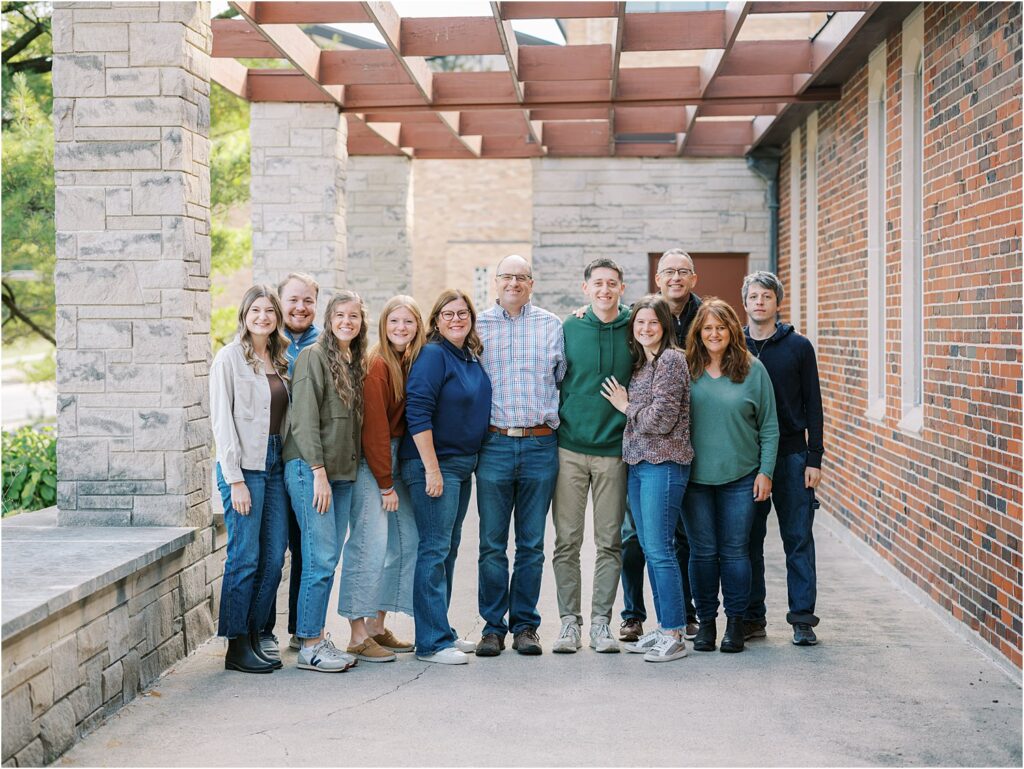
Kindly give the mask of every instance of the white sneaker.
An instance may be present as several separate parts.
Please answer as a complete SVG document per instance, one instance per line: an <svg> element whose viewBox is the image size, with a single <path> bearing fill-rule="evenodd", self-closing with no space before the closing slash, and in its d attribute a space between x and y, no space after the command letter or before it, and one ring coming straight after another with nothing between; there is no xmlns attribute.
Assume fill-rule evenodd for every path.
<svg viewBox="0 0 1024 769"><path fill-rule="evenodd" d="M574 653L582 646L581 635L581 629L574 616L568 616L562 619L561 631L558 638L554 643L552 649L553 653L561 653L570 654Z"/></svg>
<svg viewBox="0 0 1024 769"><path fill-rule="evenodd" d="M638 653L645 654L652 649L656 645L663 635L663 633L660 628L656 628L640 637L636 642L623 644L623 648L630 653Z"/></svg>
<svg viewBox="0 0 1024 769"><path fill-rule="evenodd" d="M597 617L592 620L590 631L590 647L599 653L618 653L620 650L618 642L611 634L607 617Z"/></svg>
<svg viewBox="0 0 1024 769"><path fill-rule="evenodd" d="M297 668L332 673L343 672L355 665L355 660L352 656L338 650L330 640L328 635L321 641L313 646L304 646L298 651Z"/></svg>
<svg viewBox="0 0 1024 769"><path fill-rule="evenodd" d="M475 652L477 648L476 642L460 638L456 638L455 643L455 649L466 654Z"/></svg>
<svg viewBox="0 0 1024 769"><path fill-rule="evenodd" d="M688 652L684 639L677 639L673 636L669 634L664 634L654 647L645 653L644 660L650 662L661 662L670 661L687 656Z"/></svg>
<svg viewBox="0 0 1024 769"><path fill-rule="evenodd" d="M453 647L448 647L437 652L431 655L417 655L417 659L421 661L435 663L450 665L456 665L467 664L468 660L468 655Z"/></svg>

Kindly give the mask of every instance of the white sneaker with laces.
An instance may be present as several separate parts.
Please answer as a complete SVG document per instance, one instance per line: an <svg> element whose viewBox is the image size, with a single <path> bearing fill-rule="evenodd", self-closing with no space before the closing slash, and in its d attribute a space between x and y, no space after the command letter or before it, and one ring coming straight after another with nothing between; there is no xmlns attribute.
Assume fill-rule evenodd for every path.
<svg viewBox="0 0 1024 769"><path fill-rule="evenodd" d="M468 663L468 655L453 647L448 647L437 652L431 655L416 655L418 660L426 662L450 665L459 665Z"/></svg>
<svg viewBox="0 0 1024 769"><path fill-rule="evenodd" d="M328 636L313 646L304 646L298 651L297 665L299 669L313 670L319 672L334 673L343 672L353 666L354 662L353 658L337 649L330 640Z"/></svg>
<svg viewBox="0 0 1024 769"><path fill-rule="evenodd" d="M581 629L574 616L567 616L562 619L561 631L558 638L554 643L552 649L554 653L572 654L582 647L581 634Z"/></svg>
<svg viewBox="0 0 1024 769"><path fill-rule="evenodd" d="M477 648L476 642L461 638L456 638L455 643L455 648L459 651L467 654L475 652Z"/></svg>
<svg viewBox="0 0 1024 769"><path fill-rule="evenodd" d="M660 628L656 628L640 637L636 642L623 644L625 652L645 654L653 648L663 636L663 632Z"/></svg>
<svg viewBox="0 0 1024 769"><path fill-rule="evenodd" d="M609 626L609 619L605 617L595 617L592 621L590 632L590 647L599 653L618 653L620 650L618 642L612 635Z"/></svg>
<svg viewBox="0 0 1024 769"><path fill-rule="evenodd" d="M684 639L677 639L670 634L663 634L659 641L650 650L645 653L644 660L650 662L663 662L675 660L687 656L688 652Z"/></svg>

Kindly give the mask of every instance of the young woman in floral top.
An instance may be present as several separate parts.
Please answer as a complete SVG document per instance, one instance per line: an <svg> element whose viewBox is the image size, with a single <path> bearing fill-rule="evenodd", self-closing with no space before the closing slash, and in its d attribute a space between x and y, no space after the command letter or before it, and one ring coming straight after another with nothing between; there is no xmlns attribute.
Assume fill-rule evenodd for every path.
<svg viewBox="0 0 1024 769"><path fill-rule="evenodd" d="M627 417L623 440L623 459L628 465L628 495L639 539L651 573L655 605L660 627L624 647L628 652L643 653L645 661L658 662L675 660L686 656L687 648L683 636L686 624L681 574L674 547L674 533L688 479L693 453L690 443L689 394L690 377L685 354L675 346L671 312L665 300L652 294L640 300L632 308L627 339L634 361L634 369L628 391L612 377L604 382L602 394Z"/></svg>

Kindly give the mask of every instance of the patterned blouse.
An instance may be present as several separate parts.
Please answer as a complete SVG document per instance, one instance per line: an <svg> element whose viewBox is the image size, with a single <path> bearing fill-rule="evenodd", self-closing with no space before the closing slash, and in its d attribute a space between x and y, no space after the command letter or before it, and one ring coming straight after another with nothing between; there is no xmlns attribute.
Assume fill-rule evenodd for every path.
<svg viewBox="0 0 1024 769"><path fill-rule="evenodd" d="M682 350L669 348L653 362L645 362L642 368L634 373L628 388L629 405L626 412L627 420L623 438L623 460L629 464L634 465L642 461L658 464L670 461L685 465L690 464L694 456L690 441L690 377L685 355Z"/></svg>

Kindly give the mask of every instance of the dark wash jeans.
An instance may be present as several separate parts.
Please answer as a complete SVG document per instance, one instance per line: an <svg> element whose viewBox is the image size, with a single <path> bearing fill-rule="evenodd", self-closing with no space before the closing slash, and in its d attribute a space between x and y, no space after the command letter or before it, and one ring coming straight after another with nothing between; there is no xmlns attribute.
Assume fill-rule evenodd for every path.
<svg viewBox="0 0 1024 769"><path fill-rule="evenodd" d="M757 470L741 478L721 485L707 485L691 481L687 487L684 503L684 520L691 547L690 574L699 621L713 620L717 615L720 583L726 617L743 617L748 604L751 579L749 540L754 513L753 488Z"/></svg>
<svg viewBox="0 0 1024 769"><path fill-rule="evenodd" d="M477 454L438 458L443 481L442 496L434 498L427 495L424 466L419 457L402 461L401 474L411 496L419 537L413 592L416 653L421 656L431 655L443 649L454 646L457 634L448 621L448 613L451 597L455 564L472 487L472 474L477 462Z"/></svg>
<svg viewBox="0 0 1024 769"><path fill-rule="evenodd" d="M217 464L216 479L223 503L228 540L219 614L218 635L231 639L261 628L267 620L280 582L287 538L286 499L283 464L281 454L282 442L280 435L270 435L268 442L265 469L260 471L241 470L251 498L251 513L242 516L231 506L231 490Z"/></svg>
<svg viewBox="0 0 1024 769"><path fill-rule="evenodd" d="M778 457L775 467L771 500L756 503L749 548L752 573L750 596L744 619L762 622L766 619L766 591L764 573L764 545L768 516L774 504L786 558L788 598L787 622L818 625L818 617L814 614L816 599L816 569L813 533L814 512L819 506L814 490L805 487L806 450Z"/></svg>
<svg viewBox="0 0 1024 769"><path fill-rule="evenodd" d="M294 635L296 631L297 615L297 605L301 579L302 565L301 532L296 515L289 498L286 502L288 530L287 544L290 554L288 615L287 630L289 634ZM271 606L269 618L260 633L265 636L272 636L276 625L277 615L276 592L275 598Z"/></svg>
<svg viewBox="0 0 1024 769"><path fill-rule="evenodd" d="M637 535L631 507L627 504L621 532L622 542L622 561L621 582L623 590L624 606L621 616L623 620L637 619L643 622L647 620L647 615L644 597L644 576L646 561L643 550ZM696 621L696 612L693 601L689 572L690 546L685 530L682 515L675 525L674 547L682 578L683 599L687 622Z"/></svg>
<svg viewBox="0 0 1024 769"><path fill-rule="evenodd" d="M483 441L476 470L478 508L480 519L480 547L478 563L478 602L480 615L486 621L482 633L505 636L511 627L512 634L540 626L541 618L537 609L543 572L545 526L558 474L559 461L556 435L515 437L489 432ZM513 514L515 521L515 554L511 580L509 574L508 543Z"/></svg>

